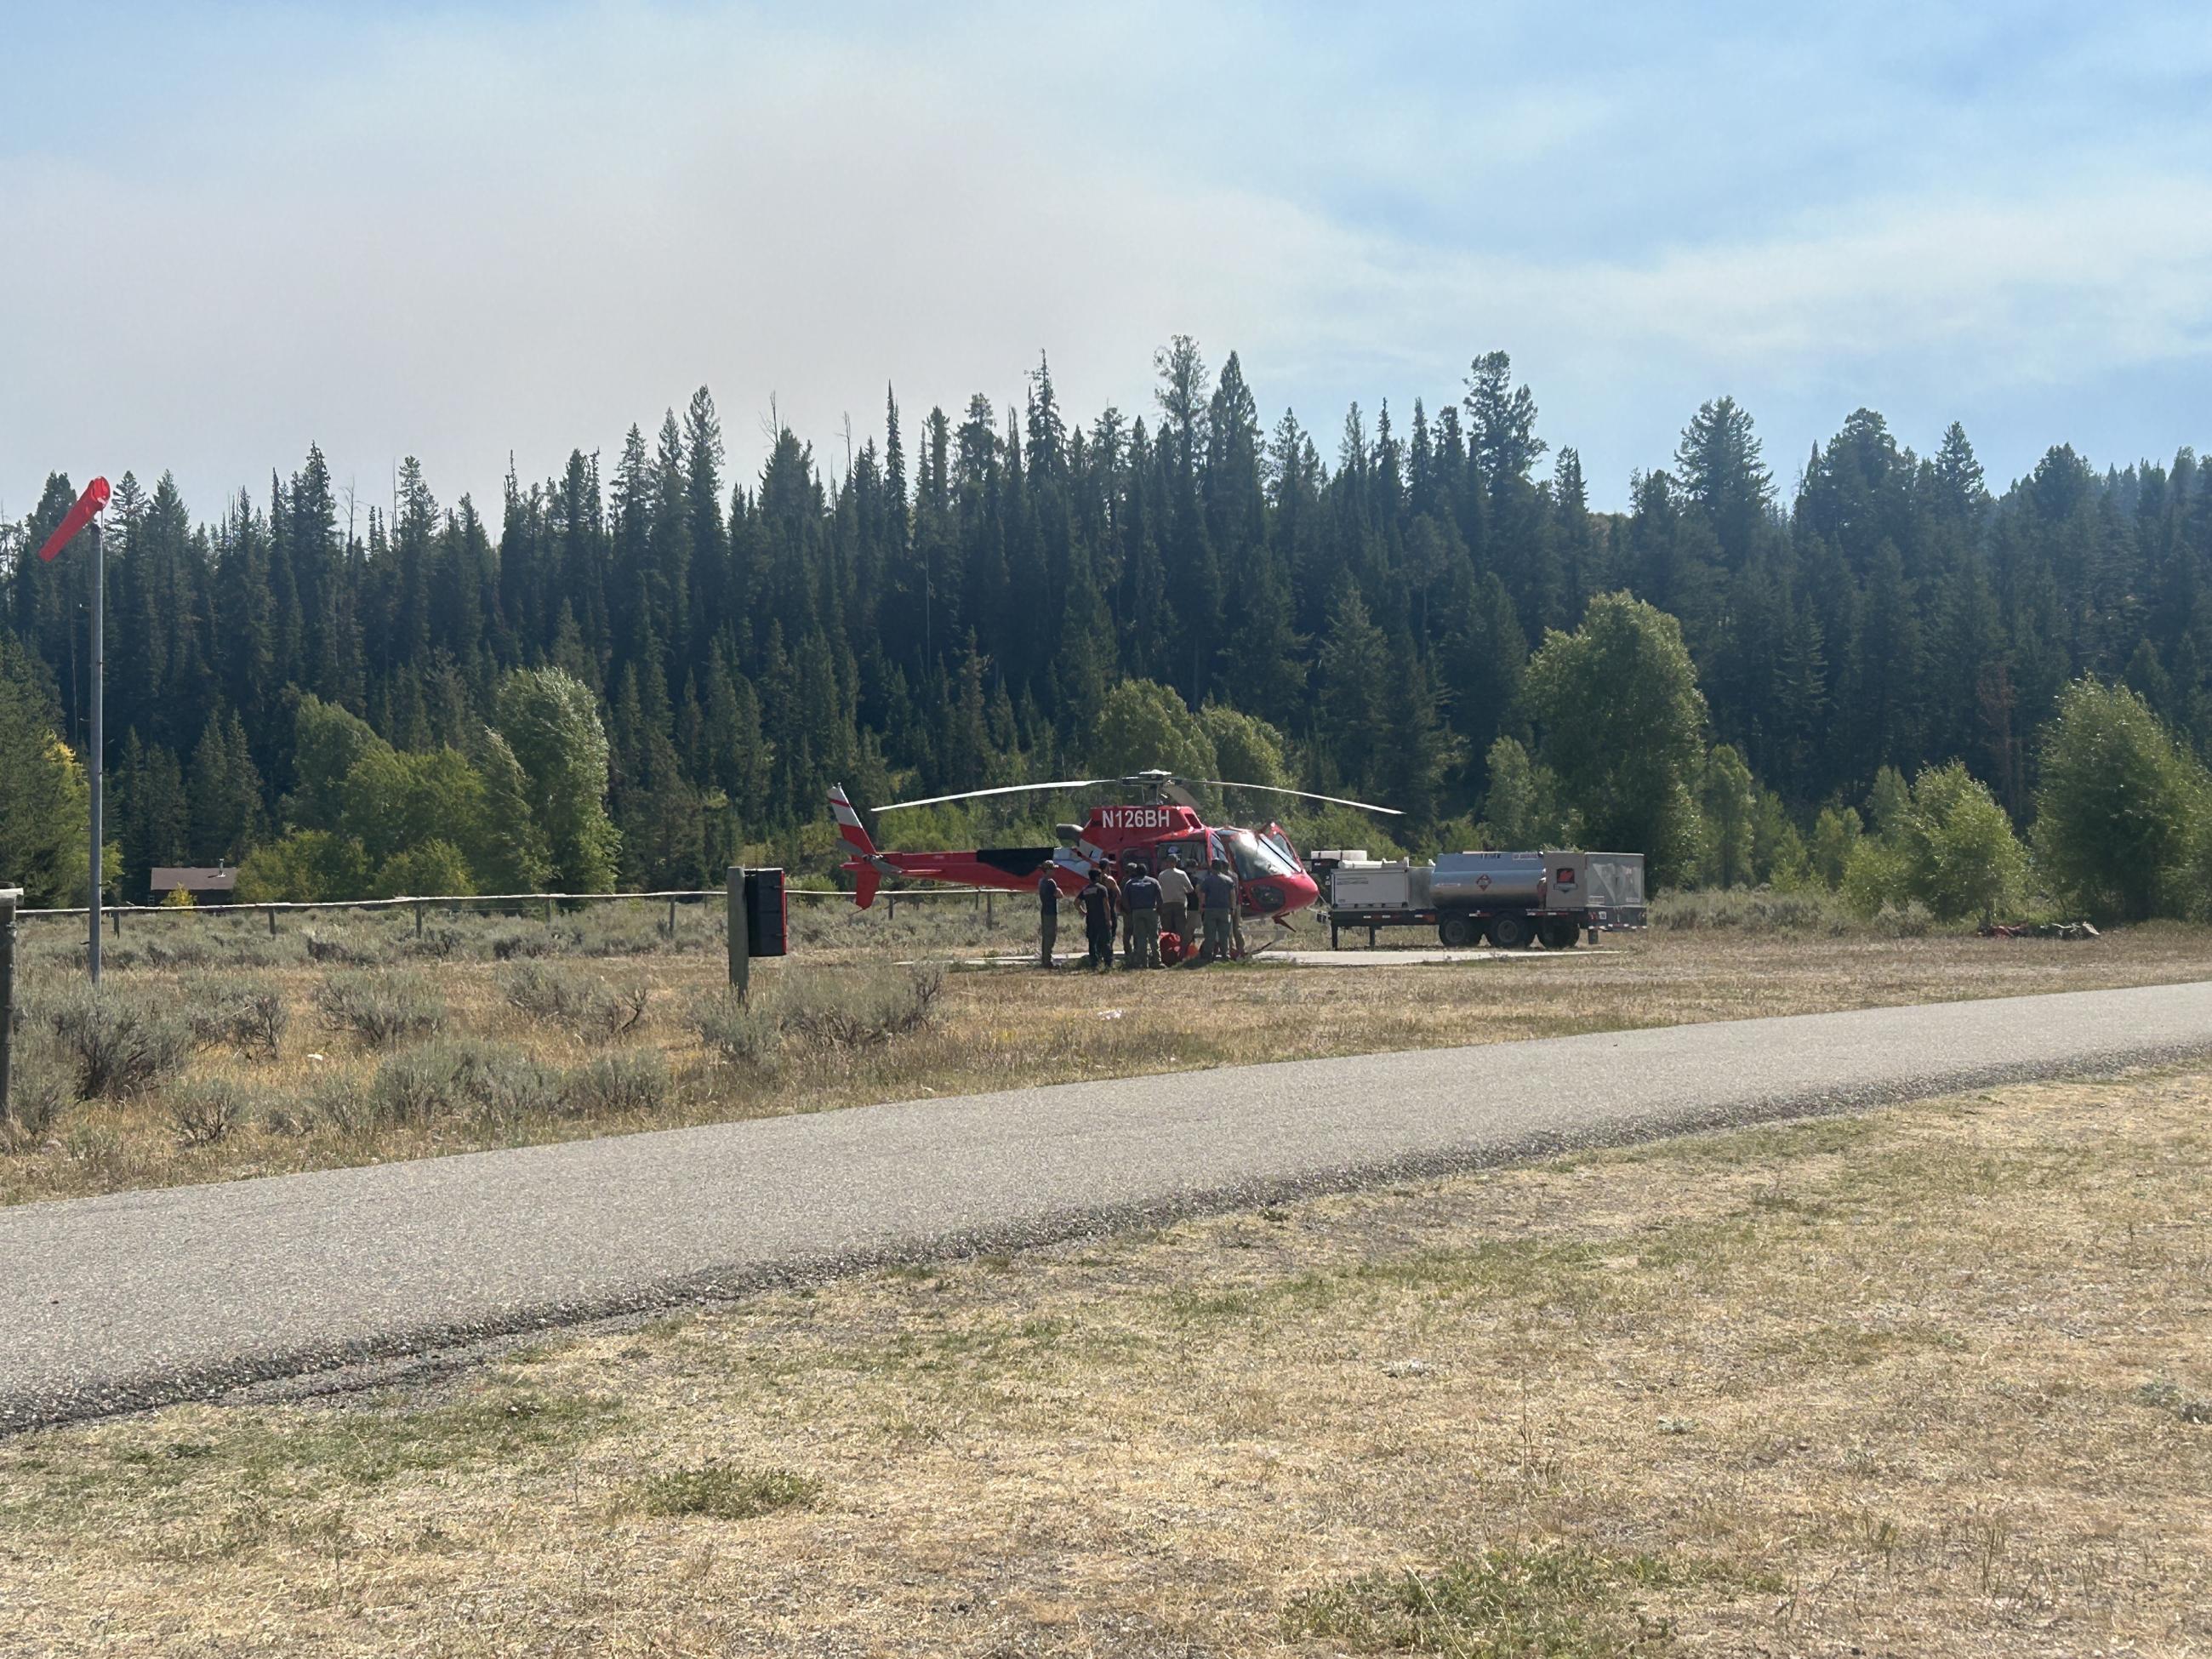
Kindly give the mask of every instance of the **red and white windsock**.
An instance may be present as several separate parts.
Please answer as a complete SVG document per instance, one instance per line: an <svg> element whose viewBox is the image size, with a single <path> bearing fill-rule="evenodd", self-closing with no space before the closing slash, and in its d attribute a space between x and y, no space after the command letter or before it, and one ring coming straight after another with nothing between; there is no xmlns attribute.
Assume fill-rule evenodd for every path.
<svg viewBox="0 0 2212 1659"><path fill-rule="evenodd" d="M59 525L41 546L39 556L42 562L52 562L108 502L111 492L107 479L97 477L91 480Z"/></svg>

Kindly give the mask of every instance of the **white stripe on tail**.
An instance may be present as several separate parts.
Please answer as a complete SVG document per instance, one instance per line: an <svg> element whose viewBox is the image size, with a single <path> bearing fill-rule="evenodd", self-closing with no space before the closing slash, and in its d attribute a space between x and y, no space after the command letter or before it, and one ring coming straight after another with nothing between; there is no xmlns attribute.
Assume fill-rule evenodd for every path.
<svg viewBox="0 0 2212 1659"><path fill-rule="evenodd" d="M830 790L830 801L840 836L857 856L847 867L855 869L855 905L863 908L870 907L879 886L881 875L896 873L896 868L880 856L845 792L839 784Z"/></svg>
<svg viewBox="0 0 2212 1659"><path fill-rule="evenodd" d="M830 803L842 838L864 857L874 858L877 851L860 819L840 784L830 790Z"/></svg>

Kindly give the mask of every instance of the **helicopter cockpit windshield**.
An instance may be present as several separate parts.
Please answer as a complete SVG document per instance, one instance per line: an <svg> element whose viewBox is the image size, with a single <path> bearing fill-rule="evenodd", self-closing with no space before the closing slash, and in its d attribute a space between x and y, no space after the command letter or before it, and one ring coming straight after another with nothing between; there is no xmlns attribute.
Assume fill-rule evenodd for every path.
<svg viewBox="0 0 2212 1659"><path fill-rule="evenodd" d="M1244 882L1299 873L1298 865L1280 849L1247 830L1239 829L1223 833L1221 839L1226 843L1238 880Z"/></svg>

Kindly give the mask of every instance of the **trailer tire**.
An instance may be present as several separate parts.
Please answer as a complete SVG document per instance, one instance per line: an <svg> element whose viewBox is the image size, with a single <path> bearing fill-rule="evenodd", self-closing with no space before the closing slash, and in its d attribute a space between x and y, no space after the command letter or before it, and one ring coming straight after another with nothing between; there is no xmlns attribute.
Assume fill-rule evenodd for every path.
<svg viewBox="0 0 2212 1659"><path fill-rule="evenodd" d="M1470 947L1480 942L1480 928L1473 918L1460 915L1446 915L1439 919L1437 930L1440 941L1445 947L1455 949Z"/></svg>
<svg viewBox="0 0 2212 1659"><path fill-rule="evenodd" d="M1523 948L1530 943L1532 935L1528 922L1521 916L1508 914L1493 916L1489 925L1491 941L1499 949L1511 950Z"/></svg>
<svg viewBox="0 0 2212 1659"><path fill-rule="evenodd" d="M1566 919L1552 919L1544 922L1541 928L1541 944L1548 950L1566 950L1574 948L1580 943L1581 929L1573 921Z"/></svg>

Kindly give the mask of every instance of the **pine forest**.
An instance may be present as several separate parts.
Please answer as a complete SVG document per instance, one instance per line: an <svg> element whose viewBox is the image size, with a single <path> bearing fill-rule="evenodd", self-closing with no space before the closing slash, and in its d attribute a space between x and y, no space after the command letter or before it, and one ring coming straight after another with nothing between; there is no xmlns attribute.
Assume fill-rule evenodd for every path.
<svg viewBox="0 0 2212 1659"><path fill-rule="evenodd" d="M1577 450L1540 434L1535 396L1493 352L1409 410L1350 408L1332 436L1262 411L1234 353L1215 368L1185 337L1158 352L1153 408L1071 419L1042 359L1012 401L914 414L887 396L878 433L829 461L783 428L756 477L732 477L717 409L705 388L610 455L579 448L551 479L507 478L497 507L441 500L411 459L375 503L345 496L317 449L222 503L187 503L167 474L120 474L108 516L106 732L115 895L141 901L154 865L242 863L264 896L700 886L737 855L770 857L817 879L836 864L824 792L842 781L860 802L1161 765L1192 775L1303 786L1403 808L1389 823L1340 811L1285 817L1306 843L1411 849L1583 841L1650 853L1662 885L1905 880L1884 859L1972 863L1986 910L2042 884L2119 914L2184 908L2212 739L2212 483L2193 455L2100 466L2061 442L2012 483L1990 481L1958 424L1920 455L1864 408L1780 477L1746 410L1722 396L1690 414L1676 451L1632 477L1625 513L1595 512ZM0 869L50 903L81 896L88 676L84 556L31 557L84 480L53 474L29 519L0 528ZM2112 847L2094 816L2115 745L2179 804L2136 876L2097 869ZM913 846L1034 836L1096 792L1063 800L908 814L887 842ZM1279 808L1231 796L1230 811L1262 823Z"/></svg>

